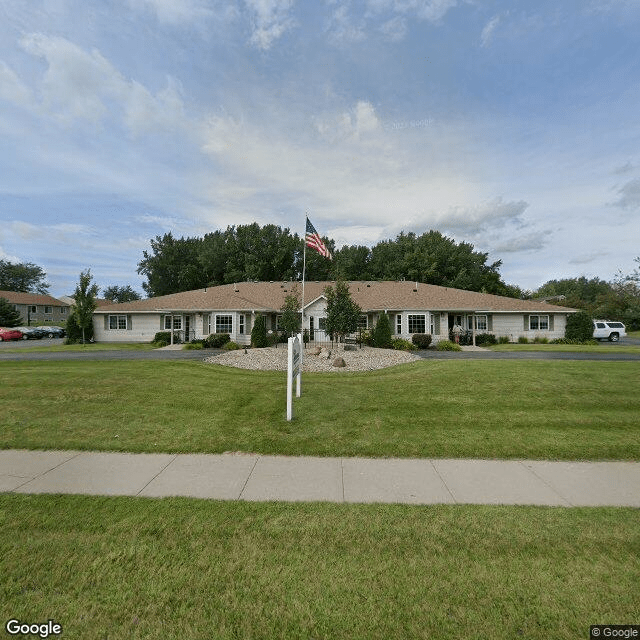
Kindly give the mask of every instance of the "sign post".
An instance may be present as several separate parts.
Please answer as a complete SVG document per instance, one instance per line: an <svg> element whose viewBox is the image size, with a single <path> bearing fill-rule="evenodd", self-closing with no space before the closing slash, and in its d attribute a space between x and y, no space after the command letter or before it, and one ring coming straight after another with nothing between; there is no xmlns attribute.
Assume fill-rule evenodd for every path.
<svg viewBox="0 0 640 640"><path fill-rule="evenodd" d="M302 348L302 336L299 334L295 337L288 339L288 355L287 378L287 421L291 421L293 417L293 378L296 377L296 397L300 397L301 393Z"/></svg>

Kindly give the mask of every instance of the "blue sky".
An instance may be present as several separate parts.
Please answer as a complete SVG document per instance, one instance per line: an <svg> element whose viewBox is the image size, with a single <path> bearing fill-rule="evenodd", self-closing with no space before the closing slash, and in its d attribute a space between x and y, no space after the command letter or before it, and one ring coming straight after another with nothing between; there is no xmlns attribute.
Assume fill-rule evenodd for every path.
<svg viewBox="0 0 640 640"><path fill-rule="evenodd" d="M81 270L89 268L100 287L129 284L142 291L136 268L151 238L164 232L192 236L236 224L278 224L302 235L306 211L318 230L342 244L374 244L401 232L435 229L501 260L504 281L533 289L553 278L584 276L612 279L619 270L629 274L640 251L640 0L505 2L486 0L236 0L2 0L0 18L0 258L36 263L46 270L53 295L72 293Z"/></svg>

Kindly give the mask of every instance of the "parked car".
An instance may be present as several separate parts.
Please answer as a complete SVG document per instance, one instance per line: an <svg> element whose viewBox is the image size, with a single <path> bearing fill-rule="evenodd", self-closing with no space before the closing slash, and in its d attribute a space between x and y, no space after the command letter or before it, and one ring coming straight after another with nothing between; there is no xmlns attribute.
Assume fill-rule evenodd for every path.
<svg viewBox="0 0 640 640"><path fill-rule="evenodd" d="M62 327L56 326L42 326L38 328L45 332L45 337L52 338L61 338L66 336L66 331Z"/></svg>
<svg viewBox="0 0 640 640"><path fill-rule="evenodd" d="M622 337L626 337L626 329L624 324L620 322L598 320L594 320L594 330L593 337L598 340L607 339L612 342L616 342Z"/></svg>
<svg viewBox="0 0 640 640"><path fill-rule="evenodd" d="M18 330L11 328L0 328L0 341L18 340L22 339L23 334Z"/></svg>
<svg viewBox="0 0 640 640"><path fill-rule="evenodd" d="M32 339L41 339L45 337L46 333L42 328L38 327L16 327L15 329L19 331L23 334L22 338L23 340Z"/></svg>

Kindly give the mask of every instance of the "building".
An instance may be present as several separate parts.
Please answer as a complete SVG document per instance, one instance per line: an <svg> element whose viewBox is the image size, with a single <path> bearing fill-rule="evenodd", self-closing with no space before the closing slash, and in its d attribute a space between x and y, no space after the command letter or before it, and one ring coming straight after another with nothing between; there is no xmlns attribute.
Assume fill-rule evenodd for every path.
<svg viewBox="0 0 640 640"><path fill-rule="evenodd" d="M514 342L521 336L554 338L564 337L567 315L577 310L547 303L530 301L406 281L353 281L348 283L352 299L362 308L361 327L368 330L373 327L380 313L387 313L391 317L394 336L410 340L414 333L430 333L435 343L448 338L455 323L467 330L507 337ZM167 295L126 303L101 306L94 312L94 333L96 341L151 342L158 331L171 331L181 341L202 338L214 333L229 333L232 340L240 344L250 344L251 329L258 313L266 316L267 331L276 331L285 297L295 291L302 295L302 282L242 282ZM312 340L320 341L329 339L325 334L326 304L324 289L333 282L306 282L304 294L304 326Z"/></svg>
<svg viewBox="0 0 640 640"><path fill-rule="evenodd" d="M25 326L42 325L61 325L66 323L70 312L70 305L49 295L19 292L4 291L0 291L0 298L4 298L16 308L20 312L22 319L21 324Z"/></svg>

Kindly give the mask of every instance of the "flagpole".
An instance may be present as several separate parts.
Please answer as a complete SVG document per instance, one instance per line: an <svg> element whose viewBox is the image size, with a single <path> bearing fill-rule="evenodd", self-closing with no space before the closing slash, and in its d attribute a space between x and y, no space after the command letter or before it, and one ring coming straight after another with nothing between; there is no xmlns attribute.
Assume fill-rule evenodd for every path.
<svg viewBox="0 0 640 640"><path fill-rule="evenodd" d="M305 288L305 282L306 260L306 225L307 215L305 218L305 230L303 238L303 267L302 290L302 294L301 317L301 328L303 340L303 348L304 346L304 310Z"/></svg>

